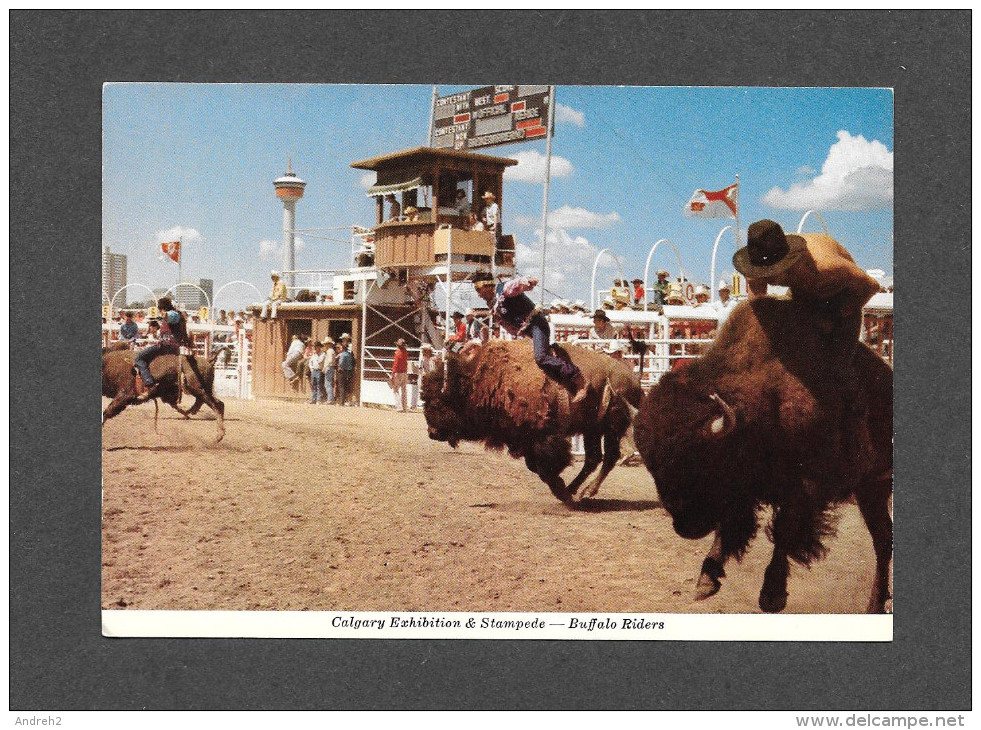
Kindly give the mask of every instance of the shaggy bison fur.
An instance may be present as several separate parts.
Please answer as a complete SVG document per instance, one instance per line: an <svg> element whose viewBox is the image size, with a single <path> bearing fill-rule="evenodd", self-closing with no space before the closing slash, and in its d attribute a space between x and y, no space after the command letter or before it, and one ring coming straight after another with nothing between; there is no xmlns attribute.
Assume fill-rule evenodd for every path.
<svg viewBox="0 0 981 730"><path fill-rule="evenodd" d="M523 458L529 470L539 475L558 499L573 504L595 494L620 457L620 441L630 425L631 410L639 405L643 392L631 369L606 355L574 346L554 346L558 356L571 359L586 379L587 394L581 401L571 405L569 391L546 376L534 361L529 340L493 341L437 362L437 369L423 378L422 393L430 438L455 446L460 440L479 441L491 449L506 448L513 458ZM582 433L586 457L581 471L567 487L560 474L572 461L570 436ZM591 483L583 484L601 463L603 468Z"/></svg>
<svg viewBox="0 0 981 730"><path fill-rule="evenodd" d="M667 373L645 398L634 422L635 441L679 536L696 540L716 530L716 542L703 565L698 598L718 592L728 556L741 557L757 530L759 509L768 504L774 509L768 532L774 547L758 601L763 611L781 611L786 605L789 558L805 566L826 553L822 539L834 533L832 506L854 496L872 537L877 567L868 611L885 612L889 596L888 581L892 550L892 524L889 507L892 486L892 368L866 347L859 344L848 375L829 364L833 358L810 310L794 302L762 298L737 306L708 352L685 369Z"/></svg>
<svg viewBox="0 0 981 730"><path fill-rule="evenodd" d="M160 384L154 399L155 412L154 427L156 431L158 412L158 398L172 407L188 419L197 413L204 404L208 405L216 415L218 426L218 442L222 441L225 431L223 422L224 404L213 394L214 374L214 363L224 348L217 348L210 358L164 355L154 358L150 364L151 373ZM102 381L103 396L113 399L103 412L103 423L134 403L136 391L133 370L136 353L128 349L117 350L107 347L103 352ZM196 399L189 409L181 409L180 402L182 391L191 394Z"/></svg>

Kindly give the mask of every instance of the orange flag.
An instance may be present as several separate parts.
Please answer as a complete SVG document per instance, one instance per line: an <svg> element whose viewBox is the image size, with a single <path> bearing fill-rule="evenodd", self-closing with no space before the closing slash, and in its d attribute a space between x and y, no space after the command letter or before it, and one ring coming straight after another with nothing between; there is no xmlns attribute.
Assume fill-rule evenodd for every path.
<svg viewBox="0 0 981 730"><path fill-rule="evenodd" d="M176 241L174 242L167 242L161 243L161 249L163 253L171 258L176 263L180 263L180 241Z"/></svg>

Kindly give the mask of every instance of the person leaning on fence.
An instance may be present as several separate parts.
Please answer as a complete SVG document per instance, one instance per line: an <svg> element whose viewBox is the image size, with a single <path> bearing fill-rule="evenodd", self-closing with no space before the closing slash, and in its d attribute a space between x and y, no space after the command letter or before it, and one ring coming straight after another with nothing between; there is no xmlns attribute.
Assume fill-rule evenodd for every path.
<svg viewBox="0 0 981 730"><path fill-rule="evenodd" d="M390 383L393 390L396 396L397 407L400 412L407 412L407 406L408 358L405 339L399 338L396 343L396 348L394 352Z"/></svg>
<svg viewBox="0 0 981 730"><path fill-rule="evenodd" d="M302 359L306 341L306 335L294 335L287 352L286 357L282 364L282 368L284 376L291 384L295 382L300 378L294 369L298 362Z"/></svg>
<svg viewBox="0 0 981 730"><path fill-rule="evenodd" d="M311 395L310 404L319 404L323 402L323 377L324 359L323 347L320 342L314 342L313 347L314 353L308 358L307 365L310 375Z"/></svg>
<svg viewBox="0 0 981 730"><path fill-rule="evenodd" d="M607 340L612 340L618 338L619 334L618 330L613 326L606 312L602 309L597 309L593 315L593 322L594 326L589 330L588 339Z"/></svg>
<svg viewBox="0 0 981 730"><path fill-rule="evenodd" d="M272 282L272 288L270 298L264 304L260 314L260 319L266 319L268 315L275 320L277 313L278 303L288 301L288 291L285 282L282 281L277 271L272 271L270 275Z"/></svg>

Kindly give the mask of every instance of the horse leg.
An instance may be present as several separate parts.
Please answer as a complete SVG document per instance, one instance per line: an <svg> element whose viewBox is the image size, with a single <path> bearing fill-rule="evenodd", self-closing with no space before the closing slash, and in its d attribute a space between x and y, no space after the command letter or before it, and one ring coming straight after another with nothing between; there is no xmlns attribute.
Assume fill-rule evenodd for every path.
<svg viewBox="0 0 981 730"><path fill-rule="evenodd" d="M889 590L889 569L891 561L892 551L893 523L889 514L888 505L892 482L891 469L888 474L873 479L866 489L861 487L856 491L856 498L860 511L872 537L876 561L875 575L870 598L867 608L867 613L887 613L887 602L891 597Z"/></svg>
<svg viewBox="0 0 981 730"><path fill-rule="evenodd" d="M575 494L583 482L592 474L603 459L603 454L601 446L601 434L593 432L583 433L583 438L585 453L585 457L583 467L567 488L570 493ZM573 496L573 501L576 502L580 501L577 496Z"/></svg>
<svg viewBox="0 0 981 730"><path fill-rule="evenodd" d="M615 467L621 456L620 441L622 434L607 432L603 437L603 447L602 466L598 475L587 485L580 488L573 498L573 501L578 502L583 499L592 497L597 493L604 480Z"/></svg>

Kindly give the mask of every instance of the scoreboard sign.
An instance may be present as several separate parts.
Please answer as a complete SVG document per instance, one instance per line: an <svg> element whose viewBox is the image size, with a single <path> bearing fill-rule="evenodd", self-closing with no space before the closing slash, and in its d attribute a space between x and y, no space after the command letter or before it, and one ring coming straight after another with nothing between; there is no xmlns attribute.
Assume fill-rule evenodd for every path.
<svg viewBox="0 0 981 730"><path fill-rule="evenodd" d="M434 108L432 147L464 150L520 142L546 136L551 99L548 85L496 85L437 98Z"/></svg>

